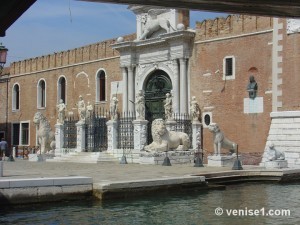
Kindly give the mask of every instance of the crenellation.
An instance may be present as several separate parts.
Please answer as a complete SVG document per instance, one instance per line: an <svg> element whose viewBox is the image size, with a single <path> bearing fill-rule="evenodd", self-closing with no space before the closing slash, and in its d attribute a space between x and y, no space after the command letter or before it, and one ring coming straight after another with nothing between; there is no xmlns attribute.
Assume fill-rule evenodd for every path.
<svg viewBox="0 0 300 225"><path fill-rule="evenodd" d="M76 48L71 50L70 49L69 56L69 64L75 64L76 58Z"/></svg>
<svg viewBox="0 0 300 225"><path fill-rule="evenodd" d="M67 51L62 52L62 65L65 66L69 64L69 57L70 51L69 50Z"/></svg>
<svg viewBox="0 0 300 225"><path fill-rule="evenodd" d="M260 31L265 30L272 29L272 18L267 17L263 17L243 15L230 15L225 18L221 17L217 18L213 20L205 20L201 22L196 21L196 30L197 34L196 36L196 40L203 40L219 38L239 35L247 33L251 33Z"/></svg>

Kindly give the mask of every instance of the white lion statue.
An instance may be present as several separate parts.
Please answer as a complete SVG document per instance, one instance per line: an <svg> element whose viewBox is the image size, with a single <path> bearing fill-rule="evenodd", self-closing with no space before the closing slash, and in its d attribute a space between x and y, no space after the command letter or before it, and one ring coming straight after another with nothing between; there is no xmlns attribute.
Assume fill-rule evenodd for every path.
<svg viewBox="0 0 300 225"><path fill-rule="evenodd" d="M34 116L33 121L35 123L37 127L37 134L38 144L40 147L40 152L43 154L48 153L46 152L53 153L56 146L55 141L55 136L51 129L50 125L46 117L45 118L41 112L36 112ZM51 152L50 150L51 148Z"/></svg>
<svg viewBox="0 0 300 225"><path fill-rule="evenodd" d="M165 123L163 119L155 119L152 124L152 134L153 142L149 145L145 146L145 150L147 151L160 152L166 151L170 149L173 150L188 150L190 146L190 141L189 136L185 133L181 132L169 131L166 128L166 127Z"/></svg>
<svg viewBox="0 0 300 225"><path fill-rule="evenodd" d="M220 129L217 123L211 123L208 127L209 131L213 133L214 152L214 155L219 155L221 154L221 150L222 148L230 150L231 154L236 153L237 148L237 144L227 139L224 134Z"/></svg>
<svg viewBox="0 0 300 225"><path fill-rule="evenodd" d="M150 37L152 34L160 30L161 29L165 30L168 33L175 30L171 25L169 21L170 20L168 20L164 18L157 18L157 10L152 9L148 11L148 17L144 18L144 26L145 24L144 30L142 34L139 39L142 40L143 40Z"/></svg>

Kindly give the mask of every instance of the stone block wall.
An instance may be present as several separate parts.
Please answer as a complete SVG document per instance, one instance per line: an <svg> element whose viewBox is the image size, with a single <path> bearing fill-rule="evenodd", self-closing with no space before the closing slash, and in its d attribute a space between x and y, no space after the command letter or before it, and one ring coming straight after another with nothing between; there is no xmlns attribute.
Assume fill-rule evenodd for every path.
<svg viewBox="0 0 300 225"><path fill-rule="evenodd" d="M284 152L286 160L288 161L288 167L300 167L300 111L284 111L282 112L272 112L271 115L272 120L269 133L266 144L266 148L270 143L274 143L275 149Z"/></svg>

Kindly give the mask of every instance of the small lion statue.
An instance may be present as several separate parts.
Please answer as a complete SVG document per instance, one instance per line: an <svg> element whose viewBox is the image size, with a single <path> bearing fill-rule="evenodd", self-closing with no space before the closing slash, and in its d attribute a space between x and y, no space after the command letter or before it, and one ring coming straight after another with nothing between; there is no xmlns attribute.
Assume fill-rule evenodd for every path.
<svg viewBox="0 0 300 225"><path fill-rule="evenodd" d="M34 116L33 121L36 124L37 128L37 134L38 144L40 147L40 151L42 154L49 153L53 153L56 145L55 142L55 136L51 129L50 125L46 117L40 112L36 112Z"/></svg>
<svg viewBox="0 0 300 225"><path fill-rule="evenodd" d="M209 131L213 133L214 152L214 155L219 155L221 154L221 150L222 148L230 150L231 154L235 154L237 149L237 144L227 139L224 134L220 129L217 123L211 123L208 127Z"/></svg>
<svg viewBox="0 0 300 225"><path fill-rule="evenodd" d="M189 136L185 133L181 132L169 131L166 128L166 127L165 123L163 119L155 119L152 124L152 134L153 142L149 145L145 146L145 151L160 152L166 151L170 149L175 150L182 150L180 151L188 150L190 146L190 141Z"/></svg>

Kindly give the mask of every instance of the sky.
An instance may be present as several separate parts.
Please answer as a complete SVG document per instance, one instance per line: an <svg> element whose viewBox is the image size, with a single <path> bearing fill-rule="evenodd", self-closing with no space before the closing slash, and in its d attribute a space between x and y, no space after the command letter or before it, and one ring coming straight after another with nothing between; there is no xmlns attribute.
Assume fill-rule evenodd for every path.
<svg viewBox="0 0 300 225"><path fill-rule="evenodd" d="M100 3L84 2L73 0L37 0L6 32L6 37L0 37L0 41L5 47L9 49L8 53L6 66L13 62L67 50L103 41L108 39L115 38L136 32L136 21L135 14L127 9L129 5L124 5ZM222 16L226 18L226 14L207 12L195 11L191 11L190 16L190 27L195 28L196 21L202 21L205 19L211 19Z"/></svg>

